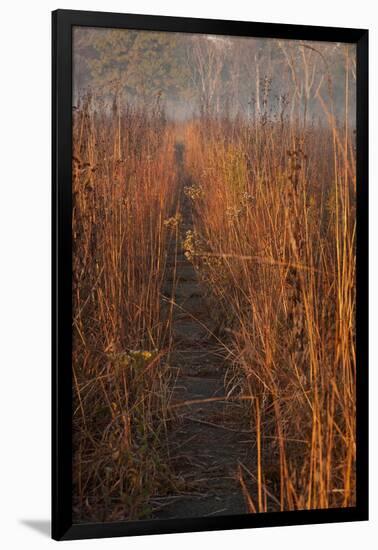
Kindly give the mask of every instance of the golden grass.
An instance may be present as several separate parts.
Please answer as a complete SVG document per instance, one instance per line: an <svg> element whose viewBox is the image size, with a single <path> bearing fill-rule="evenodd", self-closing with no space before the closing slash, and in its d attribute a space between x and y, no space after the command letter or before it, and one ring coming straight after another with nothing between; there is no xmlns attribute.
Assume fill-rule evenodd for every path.
<svg viewBox="0 0 378 550"><path fill-rule="evenodd" d="M86 97L74 114L73 201L73 354L74 405L73 418L74 442L74 521L105 521L148 517L151 512L148 499L158 490L162 493L169 489L169 473L165 458L165 424L167 411L169 374L167 359L171 344L172 309L164 306L161 294L166 268L167 247L178 236L164 221L174 214L176 180L172 137L159 110L140 110L127 107L121 111L116 104L110 111L103 106L97 111L90 97Z"/></svg>
<svg viewBox="0 0 378 550"><path fill-rule="evenodd" d="M73 337L74 521L107 521L151 517L151 496L169 493L175 483L168 466L166 443L166 422L171 410L195 404L195 400L169 405L170 379L169 355L171 350L174 296L163 297L163 287L167 277L167 253L179 247L179 179L174 158L175 136L185 143L184 170L187 182L185 193L192 199L194 226L182 243L186 254L207 286L217 329L211 334L224 346L232 366L228 375L228 399L242 402L250 424L256 461L253 471L244 464L234 465L249 512L354 506L355 502L355 378L355 141L348 124L348 98L346 93L345 122L338 122L318 92L329 125L299 125L265 116L250 123L245 119L200 119L176 126L166 123L158 105L147 108L96 106L88 96L74 113L73 203Z"/></svg>
<svg viewBox="0 0 378 550"><path fill-rule="evenodd" d="M239 468L239 478L249 509L253 511L306 509L353 506L355 502L355 180L355 161L352 137L347 125L340 127L331 116L329 126L306 129L265 121L258 126L239 121L207 122L205 128L199 121L188 125L186 135L187 150L186 165L194 184L186 191L192 199L194 212L194 232L186 237L187 257L192 260L208 287L222 324L220 330L234 365L231 384L241 394L253 397L249 411L252 429L256 434L256 470L253 475Z"/></svg>

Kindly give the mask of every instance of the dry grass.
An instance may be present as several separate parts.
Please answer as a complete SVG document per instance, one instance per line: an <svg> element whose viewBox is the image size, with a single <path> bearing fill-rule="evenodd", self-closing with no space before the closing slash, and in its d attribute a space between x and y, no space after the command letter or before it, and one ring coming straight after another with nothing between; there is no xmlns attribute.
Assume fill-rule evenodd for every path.
<svg viewBox="0 0 378 550"><path fill-rule="evenodd" d="M179 179L174 161L175 135L185 144L184 168L187 194L192 199L194 226L183 243L186 254L207 286L212 313L218 325L214 335L229 354L228 398L241 401L250 424L256 461L253 471L243 463L235 466L249 512L354 506L355 502L355 377L355 140L348 123L348 96L346 92L345 122L335 121L330 101L318 96L328 124L298 123L269 115L268 109L261 118L200 119L179 125L167 124L158 104L142 109L94 104L87 96L74 114L73 205L73 239L74 521L107 521L149 517L151 497L171 492L174 483L166 458L166 422L170 410L196 403L192 400L169 406L169 356L172 346L173 299L164 299L163 288L167 275L167 254L180 245L178 231Z"/></svg>
<svg viewBox="0 0 378 550"><path fill-rule="evenodd" d="M178 236L164 221L171 216L176 205L175 187L176 183L172 137L158 105L146 110L124 107L122 111L115 103L111 109L101 105L97 111L91 98L86 96L74 114L73 203L73 359L74 401L73 421L74 435L74 519L97 521L142 518L150 515L149 499L157 490L161 494L168 490L170 477L165 458L165 424L167 412L169 375L167 361L171 343L171 310L163 304L161 293L165 274L167 248Z"/></svg>
<svg viewBox="0 0 378 550"><path fill-rule="evenodd" d="M232 351L233 370L230 381L231 395L239 393L254 398L249 410L252 429L256 434L256 470L252 473L239 468L239 477L250 511L309 509L355 505L355 162L353 138L347 124L339 125L330 114L328 127L309 125L307 129L266 119L251 125L244 121L193 123L187 127L187 169L194 184L186 189L193 202L195 231L186 238L187 257L192 260L207 285L219 319L219 333Z"/></svg>

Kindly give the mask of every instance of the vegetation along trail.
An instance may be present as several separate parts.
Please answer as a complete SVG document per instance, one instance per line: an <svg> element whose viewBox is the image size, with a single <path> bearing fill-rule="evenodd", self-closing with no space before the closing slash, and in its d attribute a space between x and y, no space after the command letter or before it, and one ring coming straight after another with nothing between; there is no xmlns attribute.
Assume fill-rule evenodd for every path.
<svg viewBox="0 0 378 550"><path fill-rule="evenodd" d="M356 503L356 378L358 374L356 342L356 52L354 44L78 27L73 31L72 287L73 475L72 520L77 523L148 520L355 507Z"/></svg>
<svg viewBox="0 0 378 550"><path fill-rule="evenodd" d="M173 350L171 358L171 367L174 372L174 385L171 406L174 414L168 437L170 458L176 479L177 491L167 496L154 499L157 509L156 518L181 517L196 517L218 515L241 514L247 511L240 481L240 468L251 463L253 450L249 430L241 428L243 402L227 399L225 383L227 368L224 347L215 334L216 328L210 314L203 284L199 279L193 265L186 259L183 243L187 232L193 230L191 200L183 193L188 181L183 162L184 144L176 143L176 155L180 192L179 196L181 220L177 251L173 244L168 252L168 275L164 290L167 296L172 296L174 305L173 338Z"/></svg>

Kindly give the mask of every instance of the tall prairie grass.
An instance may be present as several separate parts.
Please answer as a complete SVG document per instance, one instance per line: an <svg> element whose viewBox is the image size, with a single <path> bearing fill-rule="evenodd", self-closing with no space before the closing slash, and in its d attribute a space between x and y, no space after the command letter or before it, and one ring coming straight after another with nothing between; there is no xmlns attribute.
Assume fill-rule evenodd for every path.
<svg viewBox="0 0 378 550"><path fill-rule="evenodd" d="M246 410L255 436L251 442L256 452L256 468L252 471L240 463L239 478L250 511L309 509L355 505L355 195L355 166L354 137L347 123L337 122L328 111L328 124L310 124L306 127L264 117L251 123L240 120L193 122L186 129L186 168L192 183L185 189L193 204L194 230L186 239L187 255L205 281L219 321L219 333L229 352L233 367L229 375L229 395L246 394L252 398L252 405Z"/></svg>
<svg viewBox="0 0 378 550"><path fill-rule="evenodd" d="M169 280L174 290L176 283L172 259L181 246L206 286L215 328L208 331L228 353L227 395L234 400L240 398L250 429L255 465L238 463L238 476L249 512L354 506L356 497L356 457L355 263L356 228L355 195L355 146L348 101L349 77L346 69L344 120L334 118L331 93L324 100L320 83L317 93L323 121L310 121L310 115L286 118L270 108L266 97L263 111L250 120L245 116L205 116L175 124L167 122L159 102L142 108L114 101L112 105L84 96L73 114L73 345L74 521L108 521L151 517L153 496L171 494L176 482L169 467L166 433L171 388L169 358L174 342L172 335L174 296L164 296ZM193 225L184 238L178 227L182 185L192 204Z"/></svg>
<svg viewBox="0 0 378 550"><path fill-rule="evenodd" d="M106 521L147 517L151 513L149 498L158 491L162 494L169 489L169 473L165 458L165 430L169 375L167 361L171 343L171 310L164 306L161 293L166 270L167 249L176 239L175 233L164 222L176 207L176 180L172 136L159 105L141 109L125 105L121 109L115 100L112 107L97 104L87 95L73 114L73 381L74 402L73 421L74 443L73 473L74 477L74 521Z"/></svg>

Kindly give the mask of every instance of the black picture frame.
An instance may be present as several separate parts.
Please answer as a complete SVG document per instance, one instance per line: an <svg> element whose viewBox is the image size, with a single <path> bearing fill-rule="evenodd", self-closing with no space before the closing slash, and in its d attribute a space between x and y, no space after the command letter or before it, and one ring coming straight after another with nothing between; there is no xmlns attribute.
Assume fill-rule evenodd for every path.
<svg viewBox="0 0 378 550"><path fill-rule="evenodd" d="M52 289L52 538L61 540L214 530L368 520L368 30L340 28L154 16L62 10L52 12ZM87 26L226 35L355 43L357 48L357 311L357 505L352 508L278 512L235 516L106 523L73 524L71 499L72 485L72 437L71 420L72 412L71 355L72 343L71 324L72 308L71 304L72 252L71 218L72 96L72 69L71 32L73 26Z"/></svg>

